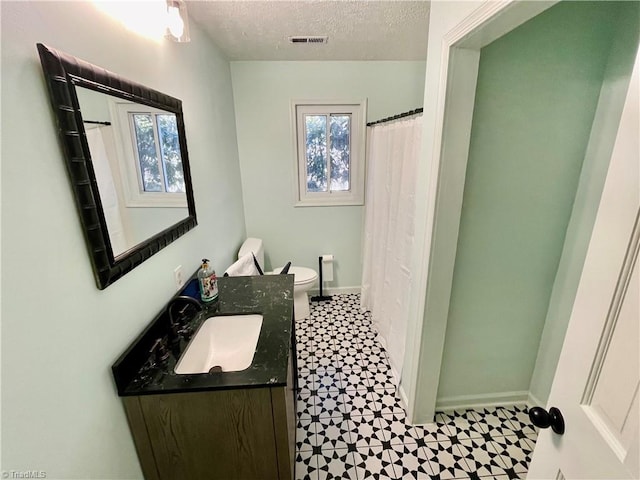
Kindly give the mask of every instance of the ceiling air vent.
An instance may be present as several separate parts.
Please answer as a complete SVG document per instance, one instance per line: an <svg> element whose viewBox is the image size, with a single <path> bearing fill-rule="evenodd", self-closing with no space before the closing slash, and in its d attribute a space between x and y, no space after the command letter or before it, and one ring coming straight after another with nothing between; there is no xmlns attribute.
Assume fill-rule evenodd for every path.
<svg viewBox="0 0 640 480"><path fill-rule="evenodd" d="M323 44L328 42L328 36L292 36L288 38L291 44Z"/></svg>

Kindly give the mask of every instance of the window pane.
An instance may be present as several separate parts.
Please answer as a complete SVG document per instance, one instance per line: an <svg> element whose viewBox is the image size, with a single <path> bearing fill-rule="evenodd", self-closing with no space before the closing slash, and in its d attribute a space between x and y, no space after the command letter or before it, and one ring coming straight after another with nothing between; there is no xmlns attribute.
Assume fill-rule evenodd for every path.
<svg viewBox="0 0 640 480"><path fill-rule="evenodd" d="M309 192L326 192L327 188L326 137L327 133L326 116L322 115L305 115L305 127L307 190Z"/></svg>
<svg viewBox="0 0 640 480"><path fill-rule="evenodd" d="M143 188L145 192L163 192L160 170L158 162L152 118L150 114L132 114L136 138L136 143Z"/></svg>
<svg viewBox="0 0 640 480"><path fill-rule="evenodd" d="M161 114L156 116L157 123L160 142L160 150L163 162L166 191L173 193L179 192L185 193L185 185L177 127L177 122L174 114Z"/></svg>
<svg viewBox="0 0 640 480"><path fill-rule="evenodd" d="M350 191L350 115L333 115L330 117L331 149L330 155L331 161L331 176L330 189L333 191Z"/></svg>

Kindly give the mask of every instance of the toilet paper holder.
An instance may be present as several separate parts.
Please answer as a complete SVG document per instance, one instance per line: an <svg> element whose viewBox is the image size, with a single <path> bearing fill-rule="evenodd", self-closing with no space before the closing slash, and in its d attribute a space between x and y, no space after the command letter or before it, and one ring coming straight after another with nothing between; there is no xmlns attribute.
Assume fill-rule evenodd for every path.
<svg viewBox="0 0 640 480"><path fill-rule="evenodd" d="M329 295L323 295L323 256L318 256L319 268L319 295L311 297L310 300L316 302L330 300L333 298ZM333 259L333 255L329 256L326 256L331 258L331 262Z"/></svg>

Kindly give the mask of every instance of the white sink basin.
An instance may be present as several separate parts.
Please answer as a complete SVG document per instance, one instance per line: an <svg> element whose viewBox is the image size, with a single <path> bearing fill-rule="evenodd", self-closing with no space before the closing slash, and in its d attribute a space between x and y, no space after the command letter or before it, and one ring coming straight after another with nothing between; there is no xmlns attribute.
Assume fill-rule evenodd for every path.
<svg viewBox="0 0 640 480"><path fill-rule="evenodd" d="M241 371L249 367L252 363L262 325L263 316L258 314L248 314L244 315L230 315L210 317L205 321L192 339L175 367L175 374L187 374L208 373L212 367L220 366L223 372Z"/></svg>

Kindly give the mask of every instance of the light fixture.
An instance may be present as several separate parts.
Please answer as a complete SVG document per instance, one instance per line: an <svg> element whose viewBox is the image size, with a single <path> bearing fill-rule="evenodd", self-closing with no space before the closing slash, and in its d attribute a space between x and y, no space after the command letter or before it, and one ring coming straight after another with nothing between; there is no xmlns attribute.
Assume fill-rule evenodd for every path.
<svg viewBox="0 0 640 480"><path fill-rule="evenodd" d="M190 41L187 9L184 0L166 0L167 8L167 36L176 42L188 42Z"/></svg>

